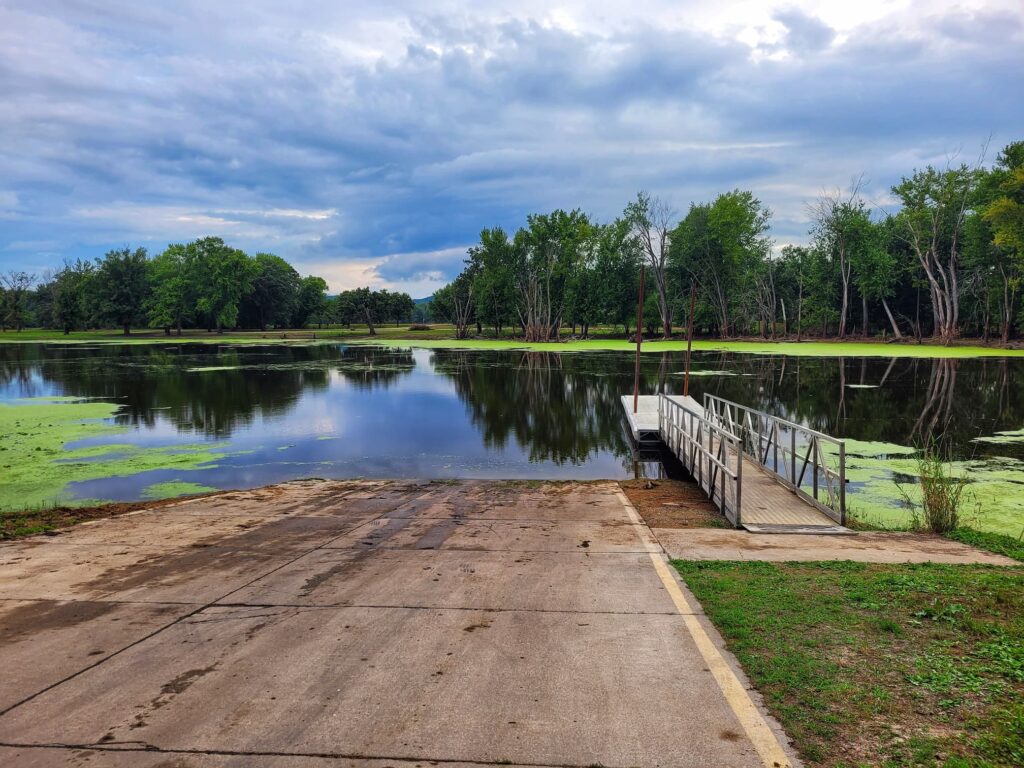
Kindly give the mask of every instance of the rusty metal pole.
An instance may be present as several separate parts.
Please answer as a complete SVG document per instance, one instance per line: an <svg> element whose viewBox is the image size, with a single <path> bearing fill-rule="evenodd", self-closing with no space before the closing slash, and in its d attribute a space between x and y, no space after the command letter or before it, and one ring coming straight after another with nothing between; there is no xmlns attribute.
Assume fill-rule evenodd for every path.
<svg viewBox="0 0 1024 768"><path fill-rule="evenodd" d="M639 295L637 317L636 340L636 352L634 386L634 396L633 411L635 415L638 411L638 401L639 393L642 331L643 311L645 288L645 271L644 264L641 262L640 272Z"/></svg>
<svg viewBox="0 0 1024 768"><path fill-rule="evenodd" d="M692 344L695 307L695 285L691 281L690 301L688 325L687 338L687 347L685 359L684 396L688 396Z"/></svg>

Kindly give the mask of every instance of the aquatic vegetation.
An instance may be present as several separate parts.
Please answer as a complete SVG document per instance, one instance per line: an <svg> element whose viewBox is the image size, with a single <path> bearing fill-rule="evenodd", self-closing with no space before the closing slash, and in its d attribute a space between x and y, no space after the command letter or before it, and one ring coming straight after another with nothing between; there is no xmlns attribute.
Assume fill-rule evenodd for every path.
<svg viewBox="0 0 1024 768"><path fill-rule="evenodd" d="M511 339L489 339L419 338L415 332L382 327L377 336L369 336L361 330L332 329L317 331L315 340L307 336L289 338L288 333L272 332L257 334L237 333L188 335L184 337L148 336L125 337L114 332L78 332L69 336L47 331L25 331L17 335L9 333L0 338L0 344L43 343L65 346L128 345L150 344L163 345L201 344L233 348L248 348L261 345L299 347L342 343L441 349L528 350L556 352L615 351L635 351L635 341L619 338L612 338L532 343ZM694 351L724 351L746 354L824 357L947 358L1024 357L1024 350L964 345L947 346L934 344L892 343L864 341L725 341L710 339L694 339ZM644 352L684 351L686 346L684 338L670 341L646 340L642 346ZM455 334L453 330L437 327L434 332Z"/></svg>
<svg viewBox="0 0 1024 768"><path fill-rule="evenodd" d="M864 342L788 342L720 341L703 339L693 341L693 351L716 351L763 355L780 355L809 357L951 358L1006 357L1023 357L1024 350L1011 350L987 347L895 344ZM360 338L345 340L350 344L367 344L400 348L464 349L485 350L525 350L554 352L635 351L635 343L622 339L600 339L559 342L531 343L509 340L469 340ZM685 340L643 342L642 353L685 352Z"/></svg>
<svg viewBox="0 0 1024 768"><path fill-rule="evenodd" d="M152 500L174 498L181 496L212 492L218 489L196 483L181 481L169 481L150 485L143 492L143 497Z"/></svg>
<svg viewBox="0 0 1024 768"><path fill-rule="evenodd" d="M0 510L22 509L54 504L82 504L93 500L75 498L68 488L71 483L116 476L125 476L158 469L189 470L212 467L226 454L220 445L203 444L148 447L117 443L91 444L96 440L114 439L128 430L110 421L121 406L108 402L70 400L62 402L22 402L18 404L0 404L0 469L4 478L0 488ZM75 448L65 447L88 439L91 445Z"/></svg>
<svg viewBox="0 0 1024 768"><path fill-rule="evenodd" d="M854 519L875 526L900 529L908 528L914 519L911 504L922 504L918 451L912 447L893 444L847 440L847 507ZM979 530L1018 536L1024 528L1024 462L1010 457L986 457L972 460L947 462L945 466L948 474L966 477L968 481L964 494L961 523Z"/></svg>
<svg viewBox="0 0 1024 768"><path fill-rule="evenodd" d="M995 444L1009 444L1024 443L1024 428L1017 430L996 432L994 435L974 438L972 442Z"/></svg>

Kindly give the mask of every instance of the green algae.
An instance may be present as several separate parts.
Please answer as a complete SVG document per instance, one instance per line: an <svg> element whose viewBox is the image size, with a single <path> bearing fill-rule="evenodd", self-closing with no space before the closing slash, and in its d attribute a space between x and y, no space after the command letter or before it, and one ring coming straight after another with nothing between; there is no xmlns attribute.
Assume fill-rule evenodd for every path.
<svg viewBox="0 0 1024 768"><path fill-rule="evenodd" d="M730 352L744 354L824 357L943 358L1024 357L1024 350L1013 350L974 346L957 346L894 344L866 342L770 342L694 340L693 351ZM399 348L544 351L548 352L635 351L635 342L619 339L605 339L531 343L512 340L490 340L388 339L361 338L345 340L350 344L363 344ZM643 344L640 351L647 353L685 352L686 341L650 341Z"/></svg>
<svg viewBox="0 0 1024 768"><path fill-rule="evenodd" d="M314 346L322 344L345 343L414 348L549 351L547 352L635 351L635 341L619 338L610 338L532 343L510 339L484 339L424 338L405 335L407 331L383 327L379 335L371 336L360 330L329 329L316 331L316 339L308 336L289 338L288 332L269 332L261 334L234 333L184 336L124 336L112 331L77 332L69 336L54 332L37 330L0 334L0 344L44 343L62 345L152 344L167 345L197 344L245 347L256 345ZM692 342L695 351L717 351L747 354L823 357L945 358L1024 357L1024 350L968 345L946 345L863 341L773 341L765 340L729 341L698 339ZM644 352L680 352L685 350L686 340L648 341L641 346ZM435 333L452 333L451 329L441 326L434 329Z"/></svg>
<svg viewBox="0 0 1024 768"><path fill-rule="evenodd" d="M76 499L68 489L72 483L118 476L128 476L148 471L169 469L183 471L212 467L226 455L221 444L203 444L142 447L125 443L110 442L79 447L65 447L84 440L114 440L128 430L111 422L120 407L116 403L89 401L0 404L0 471L4 477L0 489L0 510L26 509L55 504L84 504L97 501L93 499Z"/></svg>
<svg viewBox="0 0 1024 768"><path fill-rule="evenodd" d="M889 443L846 440L847 510L856 521L874 527L905 530L914 522L914 505L920 505L919 451L911 447ZM968 481L962 512L962 524L981 531L1018 536L1024 528L1024 462L1010 457L987 457L948 463L950 476L965 477Z"/></svg>
<svg viewBox="0 0 1024 768"><path fill-rule="evenodd" d="M150 485L143 492L143 497L147 499L156 500L213 492L219 489L201 484L183 481L169 481Z"/></svg>
<svg viewBox="0 0 1024 768"><path fill-rule="evenodd" d="M974 438L972 442L991 444L1014 444L1024 442L1024 428L1017 430L996 432L994 435Z"/></svg>

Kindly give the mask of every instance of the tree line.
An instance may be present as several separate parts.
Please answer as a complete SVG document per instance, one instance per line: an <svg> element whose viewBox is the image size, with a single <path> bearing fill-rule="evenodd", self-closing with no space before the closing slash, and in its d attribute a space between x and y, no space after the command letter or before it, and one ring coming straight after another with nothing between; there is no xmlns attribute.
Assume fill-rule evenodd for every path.
<svg viewBox="0 0 1024 768"><path fill-rule="evenodd" d="M414 302L407 294L361 288L328 297L326 281L316 276L302 276L284 258L268 253L249 254L225 244L220 237L207 237L184 244L173 244L152 258L144 248L111 250L102 258L65 263L60 270L37 281L34 275L16 269L0 276L0 330L20 329L30 325L63 330L65 334L78 330L118 326L127 336L134 327L162 328L169 336L174 329L180 336L183 328L204 328L210 331L243 328L301 328L311 324L366 322L374 334L374 323L407 321L413 317Z"/></svg>
<svg viewBox="0 0 1024 768"><path fill-rule="evenodd" d="M692 203L684 216L677 216L667 202L641 191L611 223L599 223L579 210L534 214L512 236L499 227L483 230L478 244L469 249L464 270L432 298L432 317L453 323L460 339L489 327L496 336L513 327L529 342L556 339L565 328L586 337L597 324L622 326L628 336L636 314L640 266L645 266L647 287L642 322L650 334L671 337L674 327L685 323L692 298L695 309L695 330L706 334L780 336L933 336L947 342L969 334L987 339L995 332L1004 343L1024 321L1018 299L1024 272L1024 141L1007 145L991 167L961 165L916 170L890 189L898 210L883 215L868 203L858 179L846 191L823 194L807 206L811 225L808 245L776 248L770 235L771 213L751 191L730 190L708 202Z"/></svg>

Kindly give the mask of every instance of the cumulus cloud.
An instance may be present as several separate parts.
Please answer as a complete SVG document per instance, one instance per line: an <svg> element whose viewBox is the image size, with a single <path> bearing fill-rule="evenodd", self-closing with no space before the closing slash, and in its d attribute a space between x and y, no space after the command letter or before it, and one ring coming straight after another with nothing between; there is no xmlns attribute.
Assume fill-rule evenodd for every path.
<svg viewBox="0 0 1024 768"><path fill-rule="evenodd" d="M1024 115L1018 74L1024 67L1024 14L1017 0L912 1L897 11L880 2L820 4L676 3L659 0L548 3L446 2L431 10L421 3L360 4L305 0L285 7L265 1L156 5L107 0L76 4L47 0L12 0L0 6L0 184L0 269L28 260L38 272L64 257L98 256L107 248L136 242L158 250L171 241L217 233L247 251L272 250L327 278L335 290L366 282L381 287L412 286L418 294L456 274L466 250L484 226L518 227L529 212L577 206L602 219L613 218L640 187L669 198L677 209L735 187L750 188L774 210L776 239L797 242L807 234L805 200L862 172L872 179L879 197L900 174L962 148L972 153L990 133L996 145L1018 138Z"/></svg>

